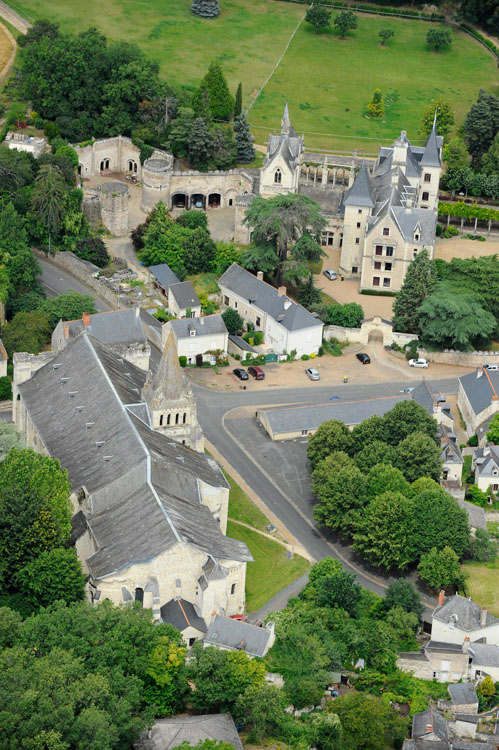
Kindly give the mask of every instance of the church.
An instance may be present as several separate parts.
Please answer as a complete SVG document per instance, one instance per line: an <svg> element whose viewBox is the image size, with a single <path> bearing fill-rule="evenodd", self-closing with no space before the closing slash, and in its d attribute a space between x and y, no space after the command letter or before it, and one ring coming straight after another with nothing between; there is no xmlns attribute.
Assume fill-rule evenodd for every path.
<svg viewBox="0 0 499 750"><path fill-rule="evenodd" d="M155 372L145 372L84 330L59 350L38 355L17 352L14 356L14 421L30 448L59 460L71 481L73 510L72 539L87 578L87 595L93 601L111 600L115 604L136 600L152 610L159 621L176 600L186 603L196 615L196 623L209 623L214 613L229 616L244 613L246 563L253 559L245 543L226 537L229 486L218 464L204 452L204 439L198 422L195 400L179 364L174 338L170 333ZM201 625L190 636L199 637L204 632Z"/></svg>

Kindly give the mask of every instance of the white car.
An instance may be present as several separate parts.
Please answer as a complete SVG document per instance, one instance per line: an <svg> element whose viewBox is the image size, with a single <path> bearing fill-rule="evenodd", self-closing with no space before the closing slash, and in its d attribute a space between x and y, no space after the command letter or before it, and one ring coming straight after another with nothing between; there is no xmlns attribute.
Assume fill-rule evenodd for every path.
<svg viewBox="0 0 499 750"><path fill-rule="evenodd" d="M409 360L409 366L412 367L424 368L428 368L428 362L426 359L422 358L417 358L419 359L413 359Z"/></svg>
<svg viewBox="0 0 499 750"><path fill-rule="evenodd" d="M308 376L311 380L316 381L320 380L320 375L318 371L314 368L307 368L305 371Z"/></svg>
<svg viewBox="0 0 499 750"><path fill-rule="evenodd" d="M485 369L489 371L499 371L499 365L495 364L487 364L484 369Z"/></svg>
<svg viewBox="0 0 499 750"><path fill-rule="evenodd" d="M323 274L330 280L336 280L337 278L337 273L332 269L327 269L323 271Z"/></svg>

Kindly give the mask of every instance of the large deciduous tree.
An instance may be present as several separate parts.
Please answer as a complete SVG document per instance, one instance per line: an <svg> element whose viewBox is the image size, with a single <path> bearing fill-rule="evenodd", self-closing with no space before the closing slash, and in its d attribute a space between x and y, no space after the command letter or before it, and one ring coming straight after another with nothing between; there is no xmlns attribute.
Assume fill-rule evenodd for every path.
<svg viewBox="0 0 499 750"><path fill-rule="evenodd" d="M314 508L314 517L319 524L335 529L347 536L351 536L357 529L363 510L369 499L367 488L367 479L356 466L347 466L336 470L332 469L330 476L326 479L322 479L321 463L312 474L313 484L313 490L319 502Z"/></svg>
<svg viewBox="0 0 499 750"><path fill-rule="evenodd" d="M58 547L43 552L19 571L16 580L22 594L34 608L49 606L53 601L63 601L68 604L83 600L85 595L85 579L83 575L81 564L73 548Z"/></svg>
<svg viewBox="0 0 499 750"><path fill-rule="evenodd" d="M420 595L413 583L403 578L399 578L389 584L385 594L384 605L385 609L389 610L396 607L401 607L405 612L417 614L419 620L422 616L423 608Z"/></svg>
<svg viewBox="0 0 499 750"><path fill-rule="evenodd" d="M232 335L238 335L241 331L244 323L243 319L237 311L232 308L229 308L222 313L222 317L228 331Z"/></svg>
<svg viewBox="0 0 499 750"><path fill-rule="evenodd" d="M394 302L393 309L393 320L394 330L409 333L419 334L421 329L418 314L419 308L433 291L436 276L433 264L426 249L423 249L410 263L401 288Z"/></svg>
<svg viewBox="0 0 499 750"><path fill-rule="evenodd" d="M407 400L399 403L385 415L384 420L386 431L386 441L391 445L397 445L408 436L415 432L422 432L426 434L437 442L437 424L434 418L427 413L426 409L415 401Z"/></svg>
<svg viewBox="0 0 499 750"><path fill-rule="evenodd" d="M343 746L349 750L384 750L385 747L401 745L407 733L407 721L389 705L383 703L377 698L371 695L354 691L338 698L327 705L327 710L339 716L343 730Z"/></svg>
<svg viewBox="0 0 499 750"><path fill-rule="evenodd" d="M428 585L432 589L436 591L441 588L453 588L457 590L463 587L464 582L464 578L457 554L449 547L444 547L442 550L432 549L426 554L422 555L418 568L419 575Z"/></svg>
<svg viewBox="0 0 499 750"><path fill-rule="evenodd" d="M408 436L397 445L396 450L397 457L395 462L408 481L412 482L421 477L429 477L435 479L439 479L442 471L442 465L440 459L441 449L436 445L435 440L424 433L418 432L414 432Z"/></svg>
<svg viewBox="0 0 499 750"><path fill-rule="evenodd" d="M332 419L322 423L314 434L310 439L307 448L307 455L313 470L315 469L319 462L334 451L342 451L351 455L353 448L353 442L351 434L347 426L339 420Z"/></svg>
<svg viewBox="0 0 499 750"><path fill-rule="evenodd" d="M337 14L334 20L334 24L335 28L339 33L340 36L343 40L348 32L348 31L356 29L358 25L358 20L356 14L351 10L344 10Z"/></svg>
<svg viewBox="0 0 499 750"><path fill-rule="evenodd" d="M418 556L429 551L433 548L440 550L447 546L451 548L460 558L468 547L470 539L470 531L466 511L458 506L457 501L435 482L432 489L425 489L421 492L415 492L411 499L411 507L410 514L414 524L412 542L417 550Z"/></svg>
<svg viewBox="0 0 499 750"><path fill-rule="evenodd" d="M354 546L369 563L388 570L393 569L405 570L416 558L415 550L410 542L413 526L410 513L411 507L410 501L399 492L386 492L370 502L359 524L358 530L354 537Z"/></svg>
<svg viewBox="0 0 499 750"><path fill-rule="evenodd" d="M453 39L450 30L444 27L436 27L429 29L426 35L426 42L429 47L436 52L442 49L445 49L451 46Z"/></svg>
<svg viewBox="0 0 499 750"><path fill-rule="evenodd" d="M331 10L325 6L318 3L314 3L309 7L305 16L305 20L313 26L317 33L330 28Z"/></svg>
<svg viewBox="0 0 499 750"><path fill-rule="evenodd" d="M353 617L357 616L362 590L360 586L355 581L357 577L347 571L342 570L327 577L325 577L320 580L317 586L317 602L319 606L333 607L337 607L346 611Z"/></svg>
<svg viewBox="0 0 499 750"><path fill-rule="evenodd" d="M316 202L304 195L290 193L266 199L259 196L254 199L248 210L244 221L253 231L252 240L256 248L271 249L278 257L278 265L276 269L276 285L280 286L284 280L287 267L288 254L294 244L307 232L316 240L326 222L321 212L321 207Z"/></svg>

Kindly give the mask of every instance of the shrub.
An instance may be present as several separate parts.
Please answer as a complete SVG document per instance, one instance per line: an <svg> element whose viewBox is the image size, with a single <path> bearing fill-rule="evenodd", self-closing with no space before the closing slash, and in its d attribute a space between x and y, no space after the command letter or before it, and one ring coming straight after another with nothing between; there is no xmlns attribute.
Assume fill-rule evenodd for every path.
<svg viewBox="0 0 499 750"><path fill-rule="evenodd" d="M436 235L437 237L441 237L443 233L443 228L441 224L437 224L436 229Z"/></svg>
<svg viewBox="0 0 499 750"><path fill-rule="evenodd" d="M98 267L103 268L109 265L111 259L107 251L105 244L101 238L96 237L94 238L85 238L78 241L74 252L77 257L92 263Z"/></svg>
<svg viewBox="0 0 499 750"><path fill-rule="evenodd" d="M185 368L187 364L187 357L183 355L179 356L179 363L182 368Z"/></svg>
<svg viewBox="0 0 499 750"><path fill-rule="evenodd" d="M454 237L459 235L459 230L455 227L452 225L450 225L443 231L442 236L445 238L449 238Z"/></svg>
<svg viewBox="0 0 499 750"><path fill-rule="evenodd" d="M6 376L2 376L4 377L0 377L0 401L8 400L12 400L12 391L10 378Z"/></svg>
<svg viewBox="0 0 499 750"><path fill-rule="evenodd" d="M305 361L310 359L309 355L305 354L304 353L301 357L302 360Z"/></svg>
<svg viewBox="0 0 499 750"><path fill-rule="evenodd" d="M478 445L478 438L476 434L473 434L469 439L468 441L468 445L471 447L477 447Z"/></svg>
<svg viewBox="0 0 499 750"><path fill-rule="evenodd" d="M362 289L360 293L366 295L373 296L377 296L396 297L397 293L397 292L381 290L367 289Z"/></svg>

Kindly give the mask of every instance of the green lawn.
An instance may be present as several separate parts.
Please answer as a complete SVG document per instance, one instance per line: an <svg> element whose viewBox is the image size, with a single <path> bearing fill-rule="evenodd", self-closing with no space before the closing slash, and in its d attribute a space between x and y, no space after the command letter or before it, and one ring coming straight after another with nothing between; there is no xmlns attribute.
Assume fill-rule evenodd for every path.
<svg viewBox="0 0 499 750"><path fill-rule="evenodd" d="M269 519L265 516L236 483L229 474L223 471L230 485L229 509L228 514L229 518L242 522L262 531L266 531L266 527L270 523Z"/></svg>
<svg viewBox="0 0 499 750"><path fill-rule="evenodd" d="M468 594L476 603L487 608L494 615L499 616L499 558L493 563L469 563L462 566L463 570L467 577L466 586Z"/></svg>
<svg viewBox="0 0 499 750"><path fill-rule="evenodd" d="M207 294L217 293L219 289L217 282L217 274L208 272L187 276L186 280L190 280L195 290L198 295L206 293Z"/></svg>
<svg viewBox="0 0 499 750"><path fill-rule="evenodd" d="M227 535L246 542L255 560L247 564L246 589L246 609L249 613L261 607L284 587L305 573L309 567L309 562L300 556L296 555L289 561L286 557L286 551L284 547L252 530L229 521L227 529Z"/></svg>
<svg viewBox="0 0 499 750"><path fill-rule="evenodd" d="M418 142L422 109L433 97L443 94L452 100L460 122L481 87L494 91L499 90L496 62L484 48L463 33L453 30L454 43L450 51L435 53L426 50L425 38L429 23L359 14L359 28L342 41L333 33L317 35L308 24L302 24L277 70L250 112L250 119L257 143L265 143L268 133L278 128L285 99L289 99L291 117L297 132L305 132L307 147L338 149L349 152L361 146L368 153L376 153L380 142L390 143L404 127L414 142ZM243 84L244 105L248 105L275 65L296 25L306 10L305 6L271 0L223 0L219 19L206 20L191 16L189 0L180 4L165 0L89 0L85 3L76 3L71 0L15 0L11 5L31 18L49 17L60 22L64 30L78 31L94 24L110 37L135 42L151 57L159 59L165 79L191 88L198 84L212 58L217 57L221 61L234 93L239 81ZM385 98L386 114L381 122L365 119L366 107L376 87L380 87ZM380 28L392 28L396 34L384 48L379 44L377 35Z"/></svg>

